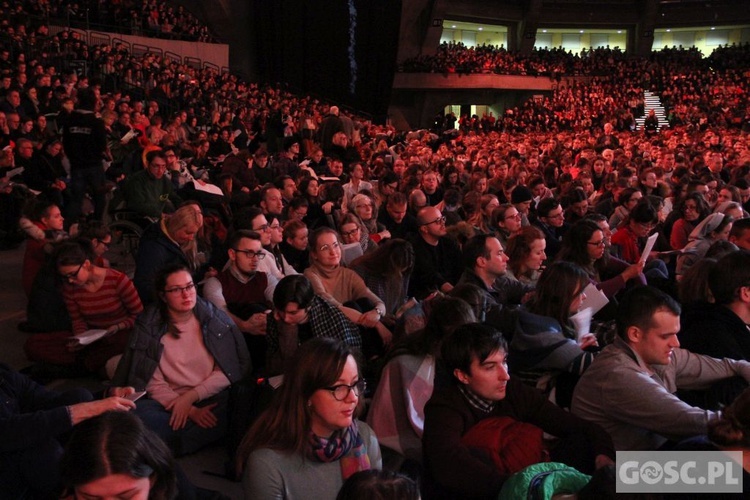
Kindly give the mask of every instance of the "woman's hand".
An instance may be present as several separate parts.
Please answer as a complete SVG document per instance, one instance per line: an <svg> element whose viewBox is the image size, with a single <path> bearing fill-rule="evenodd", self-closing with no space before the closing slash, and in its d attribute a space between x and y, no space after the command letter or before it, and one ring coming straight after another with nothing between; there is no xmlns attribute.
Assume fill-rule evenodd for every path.
<svg viewBox="0 0 750 500"><path fill-rule="evenodd" d="M170 427L175 431L183 428L187 421L190 412L193 407L193 403L198 400L198 395L194 390L190 390L168 403L165 409L171 412L169 423Z"/></svg>
<svg viewBox="0 0 750 500"><path fill-rule="evenodd" d="M642 273L645 263L639 260L639 261L631 265L623 271L622 276L626 282L637 277Z"/></svg>
<svg viewBox="0 0 750 500"><path fill-rule="evenodd" d="M333 208L334 204L333 202L329 201L324 203L323 203L321 207L324 213L326 214L330 214Z"/></svg>
<svg viewBox="0 0 750 500"><path fill-rule="evenodd" d="M588 333L581 336L578 342L581 349L584 350L590 347L597 347L598 343L597 339L595 335L591 333Z"/></svg>
<svg viewBox="0 0 750 500"><path fill-rule="evenodd" d="M357 322L358 324L368 328L374 328L378 323L379 325L380 316L379 312L375 309L362 313Z"/></svg>
<svg viewBox="0 0 750 500"><path fill-rule="evenodd" d="M202 428L212 428L216 426L218 422L217 417L213 414L212 409L216 407L218 403L214 403L203 407L198 407L192 406L189 412L189 418L197 425Z"/></svg>

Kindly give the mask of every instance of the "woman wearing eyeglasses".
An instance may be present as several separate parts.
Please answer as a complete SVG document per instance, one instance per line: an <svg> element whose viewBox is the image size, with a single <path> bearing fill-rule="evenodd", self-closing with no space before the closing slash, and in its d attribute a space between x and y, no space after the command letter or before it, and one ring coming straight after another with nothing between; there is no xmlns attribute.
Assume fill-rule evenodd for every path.
<svg viewBox="0 0 750 500"><path fill-rule="evenodd" d="M513 204L504 204L492 210L490 228L495 230L495 235L506 249L509 238L520 231L522 227L522 216Z"/></svg>
<svg viewBox="0 0 750 500"><path fill-rule="evenodd" d="M359 217L353 213L348 213L343 216L339 226L343 244L359 243L362 249L362 254L375 250L379 245L369 237L369 233Z"/></svg>
<svg viewBox="0 0 750 500"><path fill-rule="evenodd" d="M62 294L72 323L72 332L58 332L34 334L26 342L25 349L27 356L32 360L86 371L104 376L104 367L109 359L122 353L136 318L144 309L133 284L124 273L95 265L93 249L90 240L80 240L61 242L56 248L53 257L58 276L63 280ZM71 337L93 329L107 330L104 337L88 345L84 346Z"/></svg>
<svg viewBox="0 0 750 500"><path fill-rule="evenodd" d="M329 228L319 228L309 237L310 253L310 266L305 270L304 274L310 281L316 294L335 305L352 321L361 327L375 329L383 344L389 345L393 334L381 321L386 314L386 307L383 301L367 287L364 281L355 271L341 266L341 247L337 233ZM364 337L365 351L369 351L367 335ZM373 347L372 351L379 350Z"/></svg>
<svg viewBox="0 0 750 500"><path fill-rule="evenodd" d="M643 263L639 261L633 264L629 264L609 254L606 247L606 241L603 231L596 222L584 219L574 224L564 237L563 245L556 260L571 262L581 267L588 275L590 279L610 300L631 281L635 280L642 284L646 284L645 277L641 274L643 269Z"/></svg>
<svg viewBox="0 0 750 500"><path fill-rule="evenodd" d="M157 303L149 307L138 319L125 352L117 368L112 384L135 387L137 391L146 391L147 396L137 402L136 414L165 441L176 456L189 454L221 438L227 430L227 415L228 389L231 384L240 380L250 369L249 353L242 335L232 320L223 312L207 301L197 296L195 283L188 269L180 264L166 267L155 279Z"/></svg>
<svg viewBox="0 0 750 500"><path fill-rule="evenodd" d="M367 424L356 420L360 399L364 394L365 386L352 351L342 343L331 339L312 339L299 347L276 397L272 401L270 406L256 421L245 436L238 450L237 464L243 469L243 486L245 499L294 499L313 498L323 500L334 500L345 480L358 471L381 468L382 461L377 438Z"/></svg>

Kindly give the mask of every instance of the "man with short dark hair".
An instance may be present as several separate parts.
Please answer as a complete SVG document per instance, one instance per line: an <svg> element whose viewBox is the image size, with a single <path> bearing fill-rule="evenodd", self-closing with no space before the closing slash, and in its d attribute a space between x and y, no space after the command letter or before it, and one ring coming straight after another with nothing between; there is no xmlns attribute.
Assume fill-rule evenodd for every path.
<svg viewBox="0 0 750 500"><path fill-rule="evenodd" d="M135 173L127 180L123 193L127 208L145 217L160 218L163 212L172 212L180 201L173 191L172 183L166 175L167 165L167 158L165 153L159 149L148 153L146 157L147 165L146 169Z"/></svg>
<svg viewBox="0 0 750 500"><path fill-rule="evenodd" d="M541 229L545 236L546 244L546 253L551 262L555 257L561 248L563 236L569 227L565 222L565 213L559 201L554 198L545 198L538 203L537 210L537 217L533 222L534 225Z"/></svg>
<svg viewBox="0 0 750 500"><path fill-rule="evenodd" d="M382 223L391 234L391 238L400 238L405 239L418 231L416 219L412 214L408 213L408 205L406 196L402 193L397 191L390 195L384 205L380 210L378 216L378 222Z"/></svg>
<svg viewBox="0 0 750 500"><path fill-rule="evenodd" d="M442 341L441 358L452 382L449 386L436 388L425 408L425 423L423 437L423 449L428 485L452 498L496 498L507 477L528 463L516 463L522 460L501 449L499 458L512 468L502 473L486 449L466 444L466 435L476 426L504 420L516 426L516 433L506 437L508 443L521 455L528 450L540 449L542 444L541 430L562 439L550 450L550 458L554 461L563 462L586 473L613 463L614 451L611 440L603 429L565 411L549 402L542 393L509 376L507 362L507 344L501 333L491 326L476 323L461 326ZM488 443L499 438L487 425L483 431Z"/></svg>
<svg viewBox="0 0 750 500"><path fill-rule="evenodd" d="M288 360L292 358L297 347L303 342L315 337L327 337L336 339L356 349L361 349L362 343L358 327L347 318L340 309L315 294L312 285L304 275L294 275L283 278L277 285L273 295L274 313L268 317L267 339L268 343L267 355L268 363L267 368L270 375L282 373Z"/></svg>
<svg viewBox="0 0 750 500"><path fill-rule="evenodd" d="M253 359L253 367L262 367L265 354L266 343L262 338L266 333L267 313L270 308L274 290L278 281L274 276L258 271L258 263L266 257L262 248L261 237L257 232L246 230L238 230L227 240L229 265L215 276L207 279L203 291L203 296L230 316L245 337Z"/></svg>
<svg viewBox="0 0 750 500"><path fill-rule="evenodd" d="M412 243L416 256L414 269L410 282L410 294L421 300L436 290L446 293L451 290L459 278L462 270L461 261L461 252L456 242L446 236L445 218L437 208L428 206L421 209L417 214L418 234L412 237Z"/></svg>
<svg viewBox="0 0 750 500"><path fill-rule="evenodd" d="M715 303L705 303L691 304L682 311L682 328L679 335L680 342L684 348L696 353L719 358L750 359L750 333L747 326L750 322L750 252L737 251L724 256L715 264L708 277L710 289Z"/></svg>
<svg viewBox="0 0 750 500"><path fill-rule="evenodd" d="M736 245L743 250L750 251L750 218L743 218L734 221L728 238L730 242Z"/></svg>
<svg viewBox="0 0 750 500"><path fill-rule="evenodd" d="M692 353L680 347L677 335L680 329L680 305L673 299L656 288L641 286L628 292L620 302L616 321L618 334L614 342L602 351L581 377L574 391L571 409L574 414L600 425L611 434L617 450L645 450L668 449L683 439L706 433L708 423L718 418L720 413L690 406L674 394L679 389L701 389L717 382L739 376L750 381L750 362L713 358Z"/></svg>

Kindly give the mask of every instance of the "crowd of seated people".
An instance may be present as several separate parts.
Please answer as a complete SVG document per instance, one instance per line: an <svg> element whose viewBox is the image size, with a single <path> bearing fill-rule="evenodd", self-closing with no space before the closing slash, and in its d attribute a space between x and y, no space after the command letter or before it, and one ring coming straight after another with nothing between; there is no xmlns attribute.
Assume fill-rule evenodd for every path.
<svg viewBox="0 0 750 500"><path fill-rule="evenodd" d="M158 453L187 454L232 435L246 498L317 496L333 499L346 480L369 469L397 468L420 480L423 497L495 498L508 478L526 466L552 458L589 475L612 466L615 449L681 449L683 438L709 434L723 415L716 410L742 392L750 378L745 325L750 322L746 250L750 250L750 153L741 124L709 120L705 128L680 124L654 135L602 122L555 130L519 128L466 130L444 136L427 131L401 132L349 117L332 106L274 88L248 84L227 73L186 73L203 82L196 87L172 73L141 93L109 88L99 79L62 70L33 58L2 62L3 72L0 107L6 118L0 169L3 206L29 205L11 224L20 225L27 240L23 280L29 295L29 321L47 315L50 324L26 324L27 350L39 363L25 373L37 380L85 374L112 378L113 389L92 410L89 393L54 395L12 370L0 373L7 383L50 400L43 414L28 401L9 406L9 414L25 415L10 432L27 432L41 421L51 423L43 448L4 438L0 456L14 467L57 460L60 434L107 409L130 410L168 446ZM136 213L143 230L132 281L102 258L113 238L95 221L107 213L102 197ZM237 398L255 394L241 389L281 373L285 383L252 421L236 422ZM20 130L28 90L51 87L40 106L59 105L59 113L40 130L48 140ZM583 332L574 319L591 285L610 300ZM688 297L722 329L721 343L708 341L690 309L682 309L674 297ZM158 57L121 54L122 64L146 63L148 78L157 76ZM606 101L609 84L595 82L568 95L574 101L593 91ZM57 40L80 55L106 52L62 35ZM93 328L105 336L85 346L74 338ZM161 101L173 91L177 112L164 117ZM664 380L642 376L660 365L672 375ZM645 254L646 238L658 233L653 249ZM642 404L630 405L627 395L642 395ZM35 486L54 488L55 475ZM121 397L146 392L135 404ZM368 395L374 394L371 409L362 408ZM44 189L23 187L28 178ZM84 196L62 196L67 188Z"/></svg>
<svg viewBox="0 0 750 500"><path fill-rule="evenodd" d="M143 0L129 0L121 2L85 2L65 0L56 0L47 2L27 1L18 3L16 12L19 17L30 15L45 19L55 19L64 20L67 25L76 28L106 29L134 35L214 43L219 42L205 25L181 5L173 6L167 3Z"/></svg>

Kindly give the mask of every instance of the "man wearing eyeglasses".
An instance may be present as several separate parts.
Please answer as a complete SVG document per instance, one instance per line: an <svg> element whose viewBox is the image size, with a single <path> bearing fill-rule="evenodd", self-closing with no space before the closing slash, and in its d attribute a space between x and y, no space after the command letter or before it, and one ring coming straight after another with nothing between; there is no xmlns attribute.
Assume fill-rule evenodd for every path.
<svg viewBox="0 0 750 500"><path fill-rule="evenodd" d="M163 151L157 150L148 153L146 157L147 163L146 169L133 174L126 183L124 191L124 197L128 210L134 211L143 216L159 219L164 211L173 211L180 201L173 191L172 183L165 174L167 169L167 157Z"/></svg>
<svg viewBox="0 0 750 500"><path fill-rule="evenodd" d="M546 244L546 253L550 261L554 260L562 245L562 238L569 226L565 221L564 211L558 200L554 198L547 198L540 201L537 210L537 218L533 220L533 224L541 229L545 236Z"/></svg>
<svg viewBox="0 0 750 500"><path fill-rule="evenodd" d="M446 219L436 207L424 207L417 213L418 233L412 239L412 243L416 256L414 269L410 282L410 294L420 300L424 298L435 291L449 292L457 282L462 272L462 263L461 252L457 243L446 236Z"/></svg>
<svg viewBox="0 0 750 500"><path fill-rule="evenodd" d="M247 230L237 230L227 241L228 247L229 265L216 276L206 280L202 296L228 314L245 336L251 354L254 367L262 367L265 355L265 340L267 316L271 309L274 290L278 282L274 276L258 271L258 263L266 257L261 241L261 235L256 232Z"/></svg>

